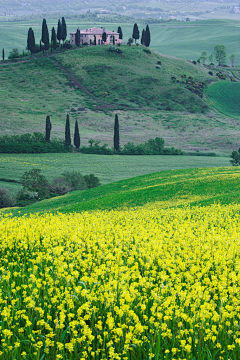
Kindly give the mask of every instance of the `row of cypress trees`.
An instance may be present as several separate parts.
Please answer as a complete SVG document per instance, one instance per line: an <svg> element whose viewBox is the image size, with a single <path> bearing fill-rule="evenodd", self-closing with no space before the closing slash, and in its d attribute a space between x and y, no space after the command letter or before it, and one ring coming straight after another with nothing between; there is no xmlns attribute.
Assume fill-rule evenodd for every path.
<svg viewBox="0 0 240 360"><path fill-rule="evenodd" d="M51 46L52 46L55 51L57 47L57 41L58 39L60 45L61 40L62 40L63 44L67 37L67 29L65 19L63 16L61 21L60 18L58 21L57 34L54 27L52 28L51 35ZM48 52L50 44L49 37L49 33L47 24L46 19L43 19L42 26L42 34L40 44L40 48L42 42L44 45L44 49ZM31 53L31 57L35 51L35 45L36 47L34 32L32 28L30 27L28 31L27 44L27 48Z"/></svg>
<svg viewBox="0 0 240 360"><path fill-rule="evenodd" d="M114 148L116 152L118 152L120 147L119 142L119 123L118 116L116 113L115 117L114 130ZM65 146L69 148L71 145L70 121L68 113L66 117L65 132ZM75 145L77 151L79 151L80 145L80 136L79 131L78 122L76 119L75 123L74 136L74 147ZM50 143L50 136L52 128L52 126L49 115L46 118L46 127L45 136L46 142Z"/></svg>
<svg viewBox="0 0 240 360"><path fill-rule="evenodd" d="M145 47L149 47L151 38L150 36L150 32L148 24L146 27L146 31L145 29L142 30L141 43L141 44L147 46ZM140 32L137 24L135 22L133 29L133 31L132 38L135 39L135 45L136 43L136 39L137 41L140 37Z"/></svg>

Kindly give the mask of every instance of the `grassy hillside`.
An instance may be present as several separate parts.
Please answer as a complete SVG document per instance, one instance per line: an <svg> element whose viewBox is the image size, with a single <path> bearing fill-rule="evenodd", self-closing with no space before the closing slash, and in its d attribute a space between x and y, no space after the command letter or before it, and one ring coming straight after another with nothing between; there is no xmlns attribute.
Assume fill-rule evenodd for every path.
<svg viewBox="0 0 240 360"><path fill-rule="evenodd" d="M211 167L221 167L230 165L228 157L201 157L193 156L189 157L185 156L108 156L81 154L0 154L0 179L7 179L19 181L24 172L36 168L40 168L43 174L49 182L54 178L61 175L65 171L79 171L84 175L92 173L99 177L101 184L107 184L121 180L160 171L166 170L190 168ZM14 193L20 190L21 184L16 182L0 181L0 186L7 188Z"/></svg>
<svg viewBox="0 0 240 360"><path fill-rule="evenodd" d="M14 215L22 215L26 213L42 212L62 212L67 213L102 209L109 210L119 208L127 208L146 205L150 206L158 203L158 206L165 208L183 205L207 205L215 203L228 204L234 202L239 203L240 199L239 181L240 179L240 169L231 167L232 168L213 168L177 170L166 171L142 176L113 183L89 190L71 193L61 197L49 199L27 207L18 209L12 211Z"/></svg>
<svg viewBox="0 0 240 360"><path fill-rule="evenodd" d="M222 113L232 117L240 117L240 106L239 102L240 96L240 83L226 82L218 82L208 87L207 92L207 96L210 102L216 109Z"/></svg>

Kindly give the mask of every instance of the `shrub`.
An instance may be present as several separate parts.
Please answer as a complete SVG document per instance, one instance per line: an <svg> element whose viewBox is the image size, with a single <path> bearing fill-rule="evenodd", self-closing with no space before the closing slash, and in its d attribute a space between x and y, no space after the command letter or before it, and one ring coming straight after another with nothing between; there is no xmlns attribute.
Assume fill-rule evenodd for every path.
<svg viewBox="0 0 240 360"><path fill-rule="evenodd" d="M47 179L41 174L41 170L39 169L31 169L31 170L24 173L21 179L21 183L23 186L23 190L33 192L38 194L38 200L41 200L48 197L49 193L49 188Z"/></svg>
<svg viewBox="0 0 240 360"><path fill-rule="evenodd" d="M16 200L16 205L19 206L25 206L30 205L40 200L41 200L38 195L38 192L36 191L31 191L24 189L22 189L18 192Z"/></svg>
<svg viewBox="0 0 240 360"><path fill-rule="evenodd" d="M64 195L69 192L72 191L72 187L71 186L64 176L60 176L53 179L51 184L49 186L50 192L56 195Z"/></svg>
<svg viewBox="0 0 240 360"><path fill-rule="evenodd" d="M62 175L64 178L67 184L70 186L71 190L71 191L80 190L85 190L87 187L87 185L85 181L83 175L82 177L81 173L74 171L71 172L65 171Z"/></svg>
<svg viewBox="0 0 240 360"><path fill-rule="evenodd" d="M211 71L209 71L208 74L212 76L213 76L213 72Z"/></svg>
<svg viewBox="0 0 240 360"><path fill-rule="evenodd" d="M100 179L95 176L93 175L95 174L89 174L91 175L86 175L85 174L84 179L87 185L88 190L89 189L100 186L101 185L99 180Z"/></svg>
<svg viewBox="0 0 240 360"><path fill-rule="evenodd" d="M148 54L151 54L151 51L148 49L143 49L144 52Z"/></svg>
<svg viewBox="0 0 240 360"><path fill-rule="evenodd" d="M10 207L14 206L16 202L15 198L11 195L11 192L7 189L3 187L0 187L0 208Z"/></svg>
<svg viewBox="0 0 240 360"><path fill-rule="evenodd" d="M18 57L20 57L19 50L17 48L13 48L8 57L8 59L20 58Z"/></svg>

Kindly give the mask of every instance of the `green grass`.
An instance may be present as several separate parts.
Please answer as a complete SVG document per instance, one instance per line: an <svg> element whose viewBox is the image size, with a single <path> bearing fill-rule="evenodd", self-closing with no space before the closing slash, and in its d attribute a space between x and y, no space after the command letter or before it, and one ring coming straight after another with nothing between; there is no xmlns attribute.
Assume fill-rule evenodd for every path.
<svg viewBox="0 0 240 360"><path fill-rule="evenodd" d="M40 168L44 176L50 181L55 177L59 176L65 171L79 171L84 175L92 173L100 179L101 184L107 184L121 180L160 171L166 170L190 168L205 167L216 167L229 166L229 158L225 157L218 157L178 156L108 156L81 154L70 154L65 154L0 154L0 170L1 178L19 181L24 172L36 168ZM16 183L5 182L1 181L0 185L7 188L15 193L20 189L21 185Z"/></svg>
<svg viewBox="0 0 240 360"><path fill-rule="evenodd" d="M174 170L151 174L120 181L89 190L73 192L61 197L49 199L24 208L11 209L14 216L37 212L41 213L48 212L62 212L66 213L86 211L101 209L109 210L119 208L126 208L149 205L159 202L160 207L168 207L194 205L208 205L214 203L228 204L234 202L239 203L240 199L240 191L239 187L240 173L240 169L231 167L224 168L210 168L196 169ZM9 211L9 208L3 211Z"/></svg>
<svg viewBox="0 0 240 360"><path fill-rule="evenodd" d="M228 82L218 82L208 87L207 92L207 96L210 103L220 112L229 116L234 117L240 117L240 105L239 101L240 97L240 83Z"/></svg>

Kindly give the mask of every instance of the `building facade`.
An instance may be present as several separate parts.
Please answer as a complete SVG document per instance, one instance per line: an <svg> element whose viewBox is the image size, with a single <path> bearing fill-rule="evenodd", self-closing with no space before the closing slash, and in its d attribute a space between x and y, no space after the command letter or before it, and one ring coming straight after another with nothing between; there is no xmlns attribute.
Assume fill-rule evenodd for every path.
<svg viewBox="0 0 240 360"><path fill-rule="evenodd" d="M96 41L96 45L100 45L104 44L109 45L118 44L122 44L123 40L119 38L119 33L105 30L106 29L102 27L100 28L92 27L94 28L83 29L85 30L80 30L80 44L90 44L88 45L95 44L95 40ZM75 40L76 32L72 32L71 34L70 32L70 44L75 44ZM106 35L106 42L103 41L102 36L105 31Z"/></svg>

